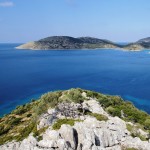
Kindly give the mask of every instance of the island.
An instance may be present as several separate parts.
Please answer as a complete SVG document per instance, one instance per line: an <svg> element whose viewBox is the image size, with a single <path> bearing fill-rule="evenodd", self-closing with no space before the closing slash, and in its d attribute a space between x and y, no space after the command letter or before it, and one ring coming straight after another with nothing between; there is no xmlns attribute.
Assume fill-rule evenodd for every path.
<svg viewBox="0 0 150 150"><path fill-rule="evenodd" d="M150 137L149 133L150 127L150 115L145 112L138 109L129 101L124 101L120 96L114 96L106 95L92 91L77 88L63 91L50 92L43 95L38 99L30 102L21 106L17 106L15 110L1 118L0 119L0 149L3 150L72 150L149 150L150 146L150 142L149 141Z"/></svg>
<svg viewBox="0 0 150 150"><path fill-rule="evenodd" d="M89 37L83 37L77 38L66 36L51 36L53 37L49 37L39 40L40 41L31 42L21 45L15 48L20 49L26 49L43 50L56 50L71 49L69 50L78 49L91 49L108 48L116 48L120 47L119 45L107 40L95 38Z"/></svg>
<svg viewBox="0 0 150 150"><path fill-rule="evenodd" d="M114 42L108 41L110 40L101 39L90 37L81 37L77 38L66 36L52 36L36 41L23 44L15 48L19 49L23 49L40 50L67 50L86 49L119 49L136 51L139 50L150 49L150 37L142 39L136 42L125 45L118 44Z"/></svg>

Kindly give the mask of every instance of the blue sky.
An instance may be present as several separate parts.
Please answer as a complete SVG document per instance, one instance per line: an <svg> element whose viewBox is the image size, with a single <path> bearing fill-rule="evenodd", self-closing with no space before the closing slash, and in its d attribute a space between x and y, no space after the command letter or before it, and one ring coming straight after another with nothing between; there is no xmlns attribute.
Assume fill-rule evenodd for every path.
<svg viewBox="0 0 150 150"><path fill-rule="evenodd" d="M99 38L108 39L113 41L120 42L124 41L126 42L135 41L141 38L150 36L150 0L0 0L0 43L11 42L17 42L17 43L37 40L46 37L56 35L65 35L77 37L84 36L90 36Z"/></svg>

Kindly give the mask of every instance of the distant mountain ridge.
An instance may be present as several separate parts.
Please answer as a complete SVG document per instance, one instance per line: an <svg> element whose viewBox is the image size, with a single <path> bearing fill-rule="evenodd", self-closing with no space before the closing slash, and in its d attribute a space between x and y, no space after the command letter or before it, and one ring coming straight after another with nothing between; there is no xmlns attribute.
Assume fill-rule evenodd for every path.
<svg viewBox="0 0 150 150"><path fill-rule="evenodd" d="M68 36L52 36L50 37L44 38L37 41L31 42L18 46L17 49L25 49L42 50L60 50L69 49L67 50L76 49L99 49L104 48L104 49L108 48L132 50L137 50L150 49L150 37L141 39L136 42L125 45L117 44L111 41L103 39L100 39L92 37L82 37L76 38Z"/></svg>

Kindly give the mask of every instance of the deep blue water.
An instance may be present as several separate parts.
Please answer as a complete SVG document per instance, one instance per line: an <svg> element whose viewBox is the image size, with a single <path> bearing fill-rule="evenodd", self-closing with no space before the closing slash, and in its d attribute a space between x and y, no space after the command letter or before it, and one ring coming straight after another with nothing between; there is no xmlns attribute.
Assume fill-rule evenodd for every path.
<svg viewBox="0 0 150 150"><path fill-rule="evenodd" d="M13 48L19 44L0 44L0 115L8 113L18 105L23 104L31 100L31 98L37 98L43 93L50 91L66 89L79 87L86 89L93 90L107 94L117 95L121 95L124 99L132 101L137 107L146 111L150 113L150 51L147 50L139 52L131 52L116 50L76 50L66 51L68 50L49 51L17 50Z"/></svg>

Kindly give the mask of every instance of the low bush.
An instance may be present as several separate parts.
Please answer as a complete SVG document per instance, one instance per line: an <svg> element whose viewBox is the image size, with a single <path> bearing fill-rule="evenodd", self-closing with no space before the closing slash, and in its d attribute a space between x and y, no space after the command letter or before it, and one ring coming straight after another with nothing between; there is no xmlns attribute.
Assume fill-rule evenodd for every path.
<svg viewBox="0 0 150 150"><path fill-rule="evenodd" d="M37 126L34 126L33 130L32 130L34 138L35 137L39 137L41 134L45 132L48 127L49 126L45 127L41 128L42 129L37 130Z"/></svg>
<svg viewBox="0 0 150 150"><path fill-rule="evenodd" d="M5 125L0 125L0 136L4 134L7 134L11 128L11 126L10 125L4 126Z"/></svg>
<svg viewBox="0 0 150 150"><path fill-rule="evenodd" d="M150 118L149 118L145 120L144 125L145 129L150 130Z"/></svg>
<svg viewBox="0 0 150 150"><path fill-rule="evenodd" d="M82 95L82 91L79 89L73 89L69 90L69 92L67 94L68 98L75 103L82 103L85 99Z"/></svg>
<svg viewBox="0 0 150 150"><path fill-rule="evenodd" d="M10 125L13 126L17 125L21 122L21 118L15 118L10 121Z"/></svg>
<svg viewBox="0 0 150 150"><path fill-rule="evenodd" d="M146 137L141 135L138 131L139 127L134 126L129 124L126 125L128 131L130 131L132 137L138 137L143 141L147 141L147 138Z"/></svg>
<svg viewBox="0 0 150 150"><path fill-rule="evenodd" d="M31 114L27 114L26 117L31 117L33 115Z"/></svg>
<svg viewBox="0 0 150 150"><path fill-rule="evenodd" d="M110 106L106 109L108 113L115 117L116 116L121 117L121 109L116 107L114 107Z"/></svg>
<svg viewBox="0 0 150 150"><path fill-rule="evenodd" d="M15 115L20 115L25 113L26 111L27 113L27 109L23 106L25 105L21 106L17 106L16 109L11 113L17 114Z"/></svg>
<svg viewBox="0 0 150 150"><path fill-rule="evenodd" d="M76 121L81 121L81 120L67 119L61 119L57 120L57 122L51 127L55 130L57 130L61 128L61 125L65 124L69 124L67 125L73 126Z"/></svg>
<svg viewBox="0 0 150 150"><path fill-rule="evenodd" d="M104 115L90 112L86 112L86 115L89 115L94 117L99 121L107 121L108 119L108 117Z"/></svg>
<svg viewBox="0 0 150 150"><path fill-rule="evenodd" d="M43 140L43 136L38 136L37 141L39 141Z"/></svg>
<svg viewBox="0 0 150 150"><path fill-rule="evenodd" d="M122 150L137 150L139 149L133 148L122 148Z"/></svg>

